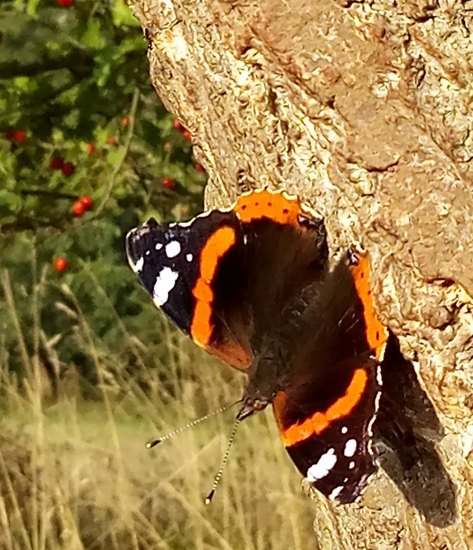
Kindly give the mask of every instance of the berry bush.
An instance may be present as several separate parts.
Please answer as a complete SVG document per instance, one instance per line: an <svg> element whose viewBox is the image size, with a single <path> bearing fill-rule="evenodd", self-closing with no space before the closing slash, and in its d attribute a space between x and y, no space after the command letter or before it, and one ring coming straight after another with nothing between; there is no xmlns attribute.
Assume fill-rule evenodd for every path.
<svg viewBox="0 0 473 550"><path fill-rule="evenodd" d="M0 55L0 265L2 272L0 299L1 354L8 357L8 369L22 373L27 368L24 355L40 355L44 364L55 364L55 377L64 365L74 365L85 379L92 382L90 349L76 336L79 323L87 323L102 354L127 356L129 343L119 335L124 329L138 332L145 341L154 342L160 337L159 317L145 298L127 266L123 246L125 232L151 215L163 220L189 218L201 208L202 188L206 178L204 169L192 159L190 133L163 108L149 82L145 39L124 1L92 2L85 0L4 0L0 5L1 48ZM37 325L38 331L27 329Z"/></svg>

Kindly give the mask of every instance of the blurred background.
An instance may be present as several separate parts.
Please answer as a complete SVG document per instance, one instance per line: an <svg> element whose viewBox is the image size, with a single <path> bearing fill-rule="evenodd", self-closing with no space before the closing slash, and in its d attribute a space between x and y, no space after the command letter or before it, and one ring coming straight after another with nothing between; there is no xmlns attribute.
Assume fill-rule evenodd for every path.
<svg viewBox="0 0 473 550"><path fill-rule="evenodd" d="M206 171L192 158L191 135L160 103L149 82L145 38L123 0L1 0L0 9L0 548L4 549L313 548L310 502L300 490L300 479L280 443L270 410L242 424L220 487L209 508L202 501L211 488L236 410L227 412L153 450L145 449L145 441L239 398L245 381L197 348L167 322L139 286L125 259L124 233L151 215L162 221L188 219L201 210Z"/></svg>

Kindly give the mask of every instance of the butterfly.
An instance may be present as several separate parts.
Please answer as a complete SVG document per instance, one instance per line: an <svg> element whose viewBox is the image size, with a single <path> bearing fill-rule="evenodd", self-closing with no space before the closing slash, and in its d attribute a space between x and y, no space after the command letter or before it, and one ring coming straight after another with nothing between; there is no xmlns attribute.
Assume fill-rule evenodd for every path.
<svg viewBox="0 0 473 550"><path fill-rule="evenodd" d="M308 482L328 498L343 504L353 502L360 496L375 468L371 429L376 416L382 387L381 364L389 333L376 316L369 283L370 265L367 256L351 249L333 264L330 259L325 226L322 219L295 197L264 188L242 195L231 208L207 211L186 222L161 225L152 218L126 235L126 249L130 265L154 302L198 345L248 376L239 417L243 419L271 405L284 446L298 469Z"/></svg>

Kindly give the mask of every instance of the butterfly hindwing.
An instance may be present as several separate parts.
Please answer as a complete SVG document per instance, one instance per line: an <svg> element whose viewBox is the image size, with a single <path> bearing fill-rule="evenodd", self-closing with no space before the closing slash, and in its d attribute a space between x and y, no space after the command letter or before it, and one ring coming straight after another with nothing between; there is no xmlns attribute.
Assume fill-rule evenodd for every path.
<svg viewBox="0 0 473 550"><path fill-rule="evenodd" d="M371 451L371 426L378 406L380 385L377 380L377 365L370 360L366 365L354 368L351 377L337 398L329 405L312 399L310 408L290 399L284 393L280 393L273 402L273 409L285 447L294 463L306 480L328 498L344 504L352 502L358 498L375 468Z"/></svg>
<svg viewBox="0 0 473 550"><path fill-rule="evenodd" d="M257 350L249 374L249 380L244 402L258 409L258 402L272 402L274 414L286 449L297 467L310 483L328 497L341 503L350 503L359 496L375 467L371 450L371 427L376 415L381 387L380 362L388 334L375 316L369 288L369 263L365 257L351 254L349 260L343 259L322 279L308 286L281 314L263 340L262 346Z"/></svg>

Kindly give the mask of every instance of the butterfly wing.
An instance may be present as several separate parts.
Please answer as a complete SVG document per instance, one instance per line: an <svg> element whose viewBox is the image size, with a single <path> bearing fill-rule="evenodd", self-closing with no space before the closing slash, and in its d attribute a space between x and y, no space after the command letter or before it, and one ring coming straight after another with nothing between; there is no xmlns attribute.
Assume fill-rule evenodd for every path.
<svg viewBox="0 0 473 550"><path fill-rule="evenodd" d="M241 197L236 204L234 211L240 221L242 238L229 252L222 261L214 283L215 295L214 310L216 318L229 327L242 340L247 341L252 353L259 348L261 340L290 301L316 280L324 276L327 270L327 259L328 253L325 229L323 222L310 216L296 199L290 199L281 193L274 194L265 190Z"/></svg>
<svg viewBox="0 0 473 550"><path fill-rule="evenodd" d="M378 405L380 387L376 377L378 366L370 360L353 369L351 378L345 380L343 385L337 380L337 397L328 405L326 398L312 398L306 400L301 396L279 392L273 402L273 411L286 449L298 469L312 485L328 498L344 504L352 502L358 498L375 469L371 449L371 427ZM325 387L327 393L333 393L333 388Z"/></svg>
<svg viewBox="0 0 473 550"><path fill-rule="evenodd" d="M168 316L198 344L230 365L241 370L249 369L256 340L268 327L287 302L307 285L325 272L328 254L324 226L294 198L290 198L283 194L263 190L242 196L229 211L214 210L201 215L188 222L161 226L153 220L129 233L126 240L128 257L131 266L157 306L163 309Z"/></svg>
<svg viewBox="0 0 473 550"><path fill-rule="evenodd" d="M388 333L377 318L373 306L369 284L369 263L366 257L350 254L352 265L348 267L341 263L320 291L309 324L305 322L299 349L293 352L294 358L288 382L273 400L273 410L285 447L298 469L312 485L330 499L349 504L358 498L375 468L371 447L371 428L377 412L382 382L380 365L386 344ZM308 338L307 327L313 326L313 339Z"/></svg>

